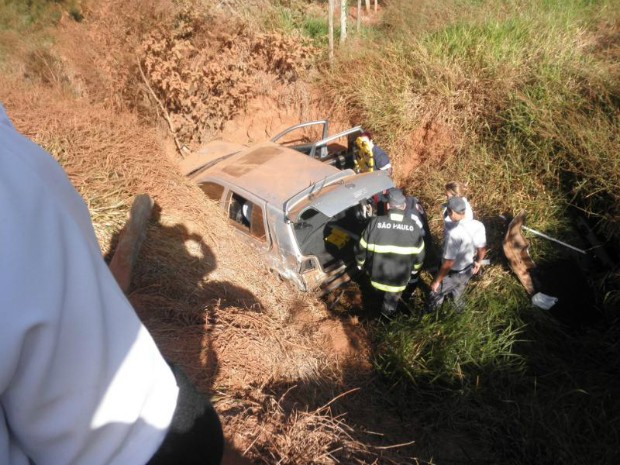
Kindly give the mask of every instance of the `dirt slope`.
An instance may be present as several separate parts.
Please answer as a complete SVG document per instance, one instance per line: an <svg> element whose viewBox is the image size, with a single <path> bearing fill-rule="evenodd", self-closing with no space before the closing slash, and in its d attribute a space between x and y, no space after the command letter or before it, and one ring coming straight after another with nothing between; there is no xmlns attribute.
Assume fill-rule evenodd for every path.
<svg viewBox="0 0 620 465"><path fill-rule="evenodd" d="M131 13L120 0L110 0L93 4L86 22L75 23L65 19L55 32L55 44L43 55L23 54L0 74L0 98L17 128L49 151L62 164L89 207L104 256L110 257L134 196L146 192L155 200L155 211L135 271L129 298L166 357L183 366L203 391L212 395L229 443L228 464L244 458L256 464L415 463L413 444L420 430L403 412L402 403L384 395L387 388L375 379L370 362L372 350L363 325L346 312L336 316L316 296L300 293L270 273L253 251L237 241L221 212L178 172L179 153L165 123L166 116L187 123L200 105L176 116L159 107L152 80L140 78L135 55L146 51L139 37L149 37L150 26L163 35L174 2L135 2ZM299 80L282 80L278 69L266 67L262 75L270 85L258 93L246 93L232 113L220 113L221 123L199 137L221 137L240 142L253 142L266 139L285 127L303 120L330 118L335 131L350 124L314 97L321 94ZM286 56L291 45L246 33L250 50L253 38ZM219 76L232 86L247 83L248 76L236 81L239 70L232 66L230 76ZM228 44L226 37L213 31L203 37L213 45ZM227 59L235 63L249 48L227 48ZM227 109L230 102L224 99L220 103Z"/></svg>
<svg viewBox="0 0 620 465"><path fill-rule="evenodd" d="M325 453L330 445L342 440L337 431L327 433L323 428L332 428L332 418L326 410L319 414L306 413L318 406L308 401L288 406L290 413L284 416L281 397L287 391L312 389L317 402L325 402L350 388L343 378L342 368L367 372L367 350L361 329L348 322L332 318L322 303L312 296L302 294L267 271L252 250L237 241L219 210L205 199L200 191L180 176L153 132L138 123L132 115L117 113L39 86L32 87L2 78L0 97L17 128L46 148L61 162L89 205L103 251L112 249L133 195L146 192L155 199L157 215L153 218L134 275L130 299L166 356L184 367L202 390L214 394L229 439L234 446L260 464L264 454L298 457L281 463L300 463L300 454L308 453L308 447L288 436L299 434L316 444L316 453ZM317 421L314 433L303 425Z"/></svg>

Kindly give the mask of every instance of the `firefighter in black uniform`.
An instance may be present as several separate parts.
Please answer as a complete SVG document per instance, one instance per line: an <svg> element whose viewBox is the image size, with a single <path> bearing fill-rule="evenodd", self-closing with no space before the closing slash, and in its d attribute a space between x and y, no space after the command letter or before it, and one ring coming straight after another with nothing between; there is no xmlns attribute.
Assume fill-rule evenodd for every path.
<svg viewBox="0 0 620 465"><path fill-rule="evenodd" d="M406 288L411 278L417 276L424 260L425 250L422 231L417 222L405 211L407 204L404 194L398 189L391 189L388 193L388 211L386 216L380 216L371 218L360 239L356 253L357 267L366 269L370 276L370 283L381 297L381 313L387 317L395 314L402 293Z"/></svg>

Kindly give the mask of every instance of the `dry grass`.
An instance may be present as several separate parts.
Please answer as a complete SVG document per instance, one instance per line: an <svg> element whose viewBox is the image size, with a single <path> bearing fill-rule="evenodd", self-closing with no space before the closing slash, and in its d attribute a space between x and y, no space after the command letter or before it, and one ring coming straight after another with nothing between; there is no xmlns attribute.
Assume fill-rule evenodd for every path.
<svg viewBox="0 0 620 465"><path fill-rule="evenodd" d="M70 81L40 78L24 83L20 66L13 75L0 76L0 99L19 130L50 152L59 161L89 207L99 243L106 255L112 252L134 196L146 192L155 199L156 209L135 271L130 299L166 357L184 366L203 391L214 394L215 405L221 415L227 437L238 450L257 463L271 463L275 457L283 463L336 463L346 457L357 457L357 463L372 463L381 452L371 452L344 419L325 405L324 401L350 389L341 369L344 364L361 377L369 375L363 332L359 328L330 318L319 299L301 294L269 273L254 251L235 240L233 231L217 207L209 202L198 188L177 173L173 145L162 140L160 130L150 127L115 103L126 69L119 70L117 83L106 64L95 72L95 62L77 61L79 50L74 44L60 42L54 52L67 58L59 62ZM302 396L283 410L282 396L293 384L314 391L320 405ZM118 28L110 26L110 58L125 45L115 39ZM98 9L119 7L115 2L103 2ZM94 28L96 40L102 40L103 29ZM74 38L81 41L90 34L85 30ZM86 56L94 50L87 42L83 48Z"/></svg>
<svg viewBox="0 0 620 465"><path fill-rule="evenodd" d="M60 162L89 207L98 239L105 254L112 252L134 196L146 192L154 198L157 208L135 270L130 299L166 357L182 365L204 392L212 393L228 439L238 452L256 463L413 463L400 455L400 447L390 448L395 443L409 442L398 435L366 434L364 428L380 415L394 417L395 413L373 403L372 374L368 361L369 350L363 330L358 326L330 318L321 301L312 296L302 295L269 273L253 251L237 241L221 212L176 171L174 151L170 142L162 142L162 131L143 122L149 102L144 99L135 68L135 51L150 23L168 23L172 2L133 2L131 11L123 2L113 0L90 5L88 25L62 22L54 46L45 45L39 52L17 47L12 76L7 73L0 77L0 98L18 129L49 151ZM284 100L297 99L301 88L294 82ZM358 386L367 386L353 396L339 396ZM365 412L350 420L344 412ZM142 118L128 112L128 108L139 108ZM23 80L24 73L29 72L29 83Z"/></svg>

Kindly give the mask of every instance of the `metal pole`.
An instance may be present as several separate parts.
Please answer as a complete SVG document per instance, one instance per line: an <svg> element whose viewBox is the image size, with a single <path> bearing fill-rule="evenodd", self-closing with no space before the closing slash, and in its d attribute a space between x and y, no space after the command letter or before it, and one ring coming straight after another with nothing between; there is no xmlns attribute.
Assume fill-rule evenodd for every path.
<svg viewBox="0 0 620 465"><path fill-rule="evenodd" d="M522 225L522 229L523 229L530 232L535 235L539 236L557 243L582 254L587 255L587 252L583 250L573 246L554 238L547 235L541 232Z"/></svg>

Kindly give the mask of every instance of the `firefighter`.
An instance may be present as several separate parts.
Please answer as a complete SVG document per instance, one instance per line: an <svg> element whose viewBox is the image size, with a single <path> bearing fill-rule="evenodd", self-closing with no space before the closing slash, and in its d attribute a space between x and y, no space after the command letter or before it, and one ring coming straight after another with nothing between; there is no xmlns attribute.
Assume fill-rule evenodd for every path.
<svg viewBox="0 0 620 465"><path fill-rule="evenodd" d="M425 248L426 252L428 252L431 245L431 237L429 231L428 219L425 211L418 198L414 196L405 195L406 201L405 214L411 218L419 227L424 238ZM388 210L387 206L388 202L388 193L394 190L399 190L396 188L391 188L378 195L375 209L378 215L385 215Z"/></svg>
<svg viewBox="0 0 620 465"><path fill-rule="evenodd" d="M410 280L417 278L424 259L425 250L422 232L417 223L405 212L406 206L406 198L400 189L391 189L388 193L388 215L371 218L360 239L356 252L356 260L359 269L365 269L370 277L370 284L376 292L381 303L381 313L389 317L395 314L402 293L407 287Z"/></svg>
<svg viewBox="0 0 620 465"><path fill-rule="evenodd" d="M375 144L370 133L366 131L360 134L356 139L355 143L359 150L360 154L355 160L355 165L358 172L370 172L375 170L375 169L387 172L391 178L393 172L389 157L388 156L385 151Z"/></svg>

